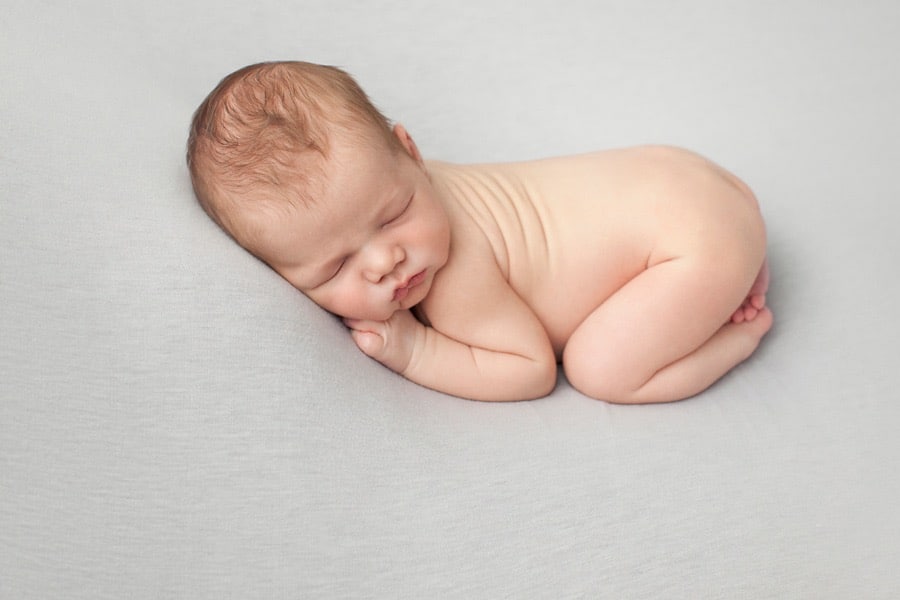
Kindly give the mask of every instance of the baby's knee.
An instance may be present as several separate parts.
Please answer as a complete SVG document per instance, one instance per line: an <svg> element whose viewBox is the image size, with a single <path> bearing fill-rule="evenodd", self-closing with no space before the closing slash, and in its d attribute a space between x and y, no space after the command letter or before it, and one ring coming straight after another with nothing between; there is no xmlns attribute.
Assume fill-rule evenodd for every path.
<svg viewBox="0 0 900 600"><path fill-rule="evenodd" d="M618 404L628 404L637 402L634 396L646 378L639 377L634 370L625 368L612 359L605 364L603 358L595 353L582 352L575 348L567 347L563 357L563 366L565 375L570 385L584 395L595 399Z"/></svg>
<svg viewBox="0 0 900 600"><path fill-rule="evenodd" d="M629 388L616 384L615 378L611 378L604 381L596 377L586 379L576 376L569 376L567 371L567 378L572 387L582 394L591 398L613 404L639 404L656 402L660 400L643 395L641 387Z"/></svg>

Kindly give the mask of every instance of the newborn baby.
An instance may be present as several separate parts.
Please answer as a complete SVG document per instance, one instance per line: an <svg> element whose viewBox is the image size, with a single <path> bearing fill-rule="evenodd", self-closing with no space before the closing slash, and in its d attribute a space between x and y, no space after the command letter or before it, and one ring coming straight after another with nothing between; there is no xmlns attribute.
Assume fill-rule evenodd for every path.
<svg viewBox="0 0 900 600"><path fill-rule="evenodd" d="M666 402L690 397L705 389L754 351L774 320L764 301L768 285L765 227L751 189L729 172L688 151L665 147L640 147L511 164L461 165L424 160L410 134L399 124L392 127L348 74L335 68L298 62L254 64L227 76L195 112L188 144L188 162L196 195L203 208L229 235L320 306L342 317L361 351L422 386L476 400L522 400L544 396L554 388L559 362L572 386L589 396L614 403Z"/></svg>

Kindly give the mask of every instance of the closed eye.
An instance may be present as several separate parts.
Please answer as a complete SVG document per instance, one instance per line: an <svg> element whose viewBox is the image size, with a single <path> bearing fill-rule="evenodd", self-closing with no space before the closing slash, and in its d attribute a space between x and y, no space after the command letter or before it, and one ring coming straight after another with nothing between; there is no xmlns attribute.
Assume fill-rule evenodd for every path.
<svg viewBox="0 0 900 600"><path fill-rule="evenodd" d="M329 282L335 278L340 272L346 263L349 257L343 257L337 264L333 271L324 279L318 284L314 287L319 287Z"/></svg>
<svg viewBox="0 0 900 600"><path fill-rule="evenodd" d="M399 213L385 223L385 226L392 224L402 218L409 208L413 199L413 196L410 196Z"/></svg>
<svg viewBox="0 0 900 600"><path fill-rule="evenodd" d="M341 259L329 280L332 279L339 274L342 269L346 263L347 262L347 258L346 257Z"/></svg>

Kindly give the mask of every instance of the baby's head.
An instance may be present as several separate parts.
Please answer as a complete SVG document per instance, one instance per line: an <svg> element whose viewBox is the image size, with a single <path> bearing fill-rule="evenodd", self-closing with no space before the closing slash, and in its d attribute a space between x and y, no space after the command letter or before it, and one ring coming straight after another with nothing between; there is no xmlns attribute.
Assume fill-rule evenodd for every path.
<svg viewBox="0 0 900 600"><path fill-rule="evenodd" d="M448 260L450 234L448 218L414 141L400 124L392 128L349 75L337 69L303 63L264 63L244 68L225 78L197 110L191 127L187 157L196 196L210 217L236 240L322 307L342 316L357 319L386 320L397 310L410 308L427 296L436 273Z"/></svg>
<svg viewBox="0 0 900 600"><path fill-rule="evenodd" d="M374 106L353 78L340 69L301 62L273 62L248 66L225 77L207 97L194 114L188 142L187 160L195 193L200 204L210 217L242 246L261 258L265 252L263 244L267 223L288 211L315 203L324 183L325 167L336 142L384 152L397 152L402 149L387 120Z"/></svg>

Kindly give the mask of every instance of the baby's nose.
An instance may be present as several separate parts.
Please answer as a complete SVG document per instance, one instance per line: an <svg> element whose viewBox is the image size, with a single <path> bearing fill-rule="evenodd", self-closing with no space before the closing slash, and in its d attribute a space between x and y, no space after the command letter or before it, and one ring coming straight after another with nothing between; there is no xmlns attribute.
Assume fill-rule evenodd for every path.
<svg viewBox="0 0 900 600"><path fill-rule="evenodd" d="M372 252L369 265L366 275L369 280L374 283L378 283L385 277L391 274L396 268L401 263L405 260L405 253L399 245L389 245L376 249Z"/></svg>

